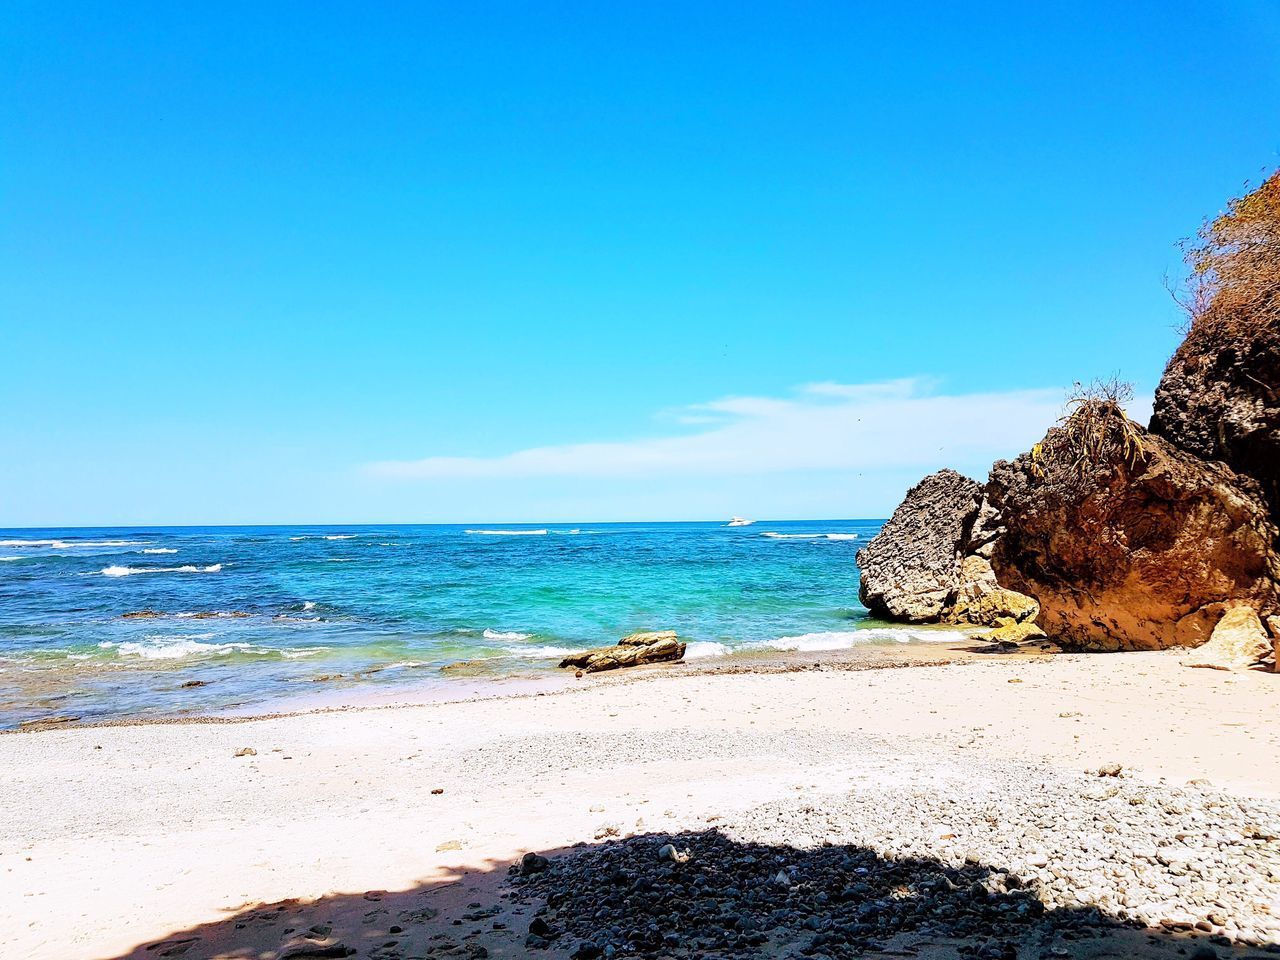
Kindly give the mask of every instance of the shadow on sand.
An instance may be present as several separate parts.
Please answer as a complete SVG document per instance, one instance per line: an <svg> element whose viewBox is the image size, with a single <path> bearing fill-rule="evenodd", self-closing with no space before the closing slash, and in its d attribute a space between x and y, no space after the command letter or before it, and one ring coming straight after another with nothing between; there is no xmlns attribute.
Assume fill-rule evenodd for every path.
<svg viewBox="0 0 1280 960"><path fill-rule="evenodd" d="M888 860L861 846L833 846L805 849L737 842L714 830L673 834L655 833L528 856L518 863L492 863L401 892L371 891L253 906L222 919L141 944L115 960L250 960L314 960L345 957L380 960L438 957L786 957L899 957L1022 960L1026 958L1260 958L1280 951L1275 945L1233 946L1202 930L1141 929L1091 907L1046 909L1034 886L995 866L970 865L957 869L929 859Z"/></svg>

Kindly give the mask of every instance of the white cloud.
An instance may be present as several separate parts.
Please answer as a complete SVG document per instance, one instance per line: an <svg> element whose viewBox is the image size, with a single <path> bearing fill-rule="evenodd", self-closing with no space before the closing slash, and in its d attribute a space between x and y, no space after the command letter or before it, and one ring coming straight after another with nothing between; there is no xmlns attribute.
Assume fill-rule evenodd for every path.
<svg viewBox="0 0 1280 960"><path fill-rule="evenodd" d="M791 397L728 397L676 411L675 422L702 429L647 438L534 447L489 457L432 456L417 460L376 462L363 468L368 475L387 479L428 480L479 478L694 476L744 476L803 471L865 471L972 463L1010 456L1029 448L1060 415L1063 395L1059 388L959 394L937 393L926 380L905 379L867 384L816 383L798 388Z"/></svg>

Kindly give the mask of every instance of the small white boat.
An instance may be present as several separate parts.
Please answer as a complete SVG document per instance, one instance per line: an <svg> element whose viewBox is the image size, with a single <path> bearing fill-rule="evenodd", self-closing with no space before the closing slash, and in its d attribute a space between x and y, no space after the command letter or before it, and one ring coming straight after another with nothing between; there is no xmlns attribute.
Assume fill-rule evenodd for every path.
<svg viewBox="0 0 1280 960"><path fill-rule="evenodd" d="M735 516L725 525L729 527L739 527L752 525L755 521Z"/></svg>

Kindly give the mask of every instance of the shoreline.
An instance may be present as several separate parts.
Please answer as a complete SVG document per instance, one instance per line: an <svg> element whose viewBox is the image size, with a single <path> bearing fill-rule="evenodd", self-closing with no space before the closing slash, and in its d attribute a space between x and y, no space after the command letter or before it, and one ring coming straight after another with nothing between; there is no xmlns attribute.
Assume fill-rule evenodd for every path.
<svg viewBox="0 0 1280 960"><path fill-rule="evenodd" d="M982 650L974 643L936 642L869 644L831 650L807 651L746 650L718 656L647 665L587 675L576 680L572 670L474 678L432 678L385 688L349 685L335 689L286 694L260 702L199 712L149 716L136 715L87 720L67 720L60 717L38 718L0 731L0 736L72 729L162 725L235 723L327 713L406 708L434 704L539 696L572 691L580 686L627 683L667 678L753 674L795 673L816 670L854 671L911 668L978 662L997 658L1009 660L1040 660L1052 655L1031 651L998 653Z"/></svg>
<svg viewBox="0 0 1280 960"><path fill-rule="evenodd" d="M1096 896L1108 912L1179 923L1190 909L1217 910L1199 889L1215 877L1228 905L1217 930L1254 939L1273 936L1270 915L1251 906L1280 864L1276 841L1235 841L1250 859L1219 867L1202 845L1204 824L1250 822L1280 837L1280 731L1256 721L1280 709L1280 693L1270 674L1230 674L1182 667L1177 651L1108 656L978 657L922 669L834 669L778 665L777 672L668 672L569 687L562 692L398 707L338 710L234 721L71 727L0 740L0 930L11 952L36 960L165 956L154 944L185 941L184 960L233 955L279 957L297 931L326 925L362 958L426 957L426 947L453 943L459 956L525 957L524 937L546 890L514 888L506 870L529 851L557 852L553 874L567 884L628 837L642 854L662 836L697 848L709 830L740 851L764 843L805 869L823 867L808 851L830 842L872 847L885 864L908 853L962 872L967 848L992 870L1039 876L1049 904ZM1143 845L1195 844L1208 875L1129 907L1117 899L1125 890L1165 888L1170 867L1138 857ZM1116 879L1092 866L1105 853L1078 845L1095 834L1146 873ZM1032 834L1071 884L1026 860ZM919 957L953 957L954 942L926 948L911 940ZM1195 931L1183 931L1164 952L1125 954L1172 957ZM577 933L549 947L547 957L566 957ZM1080 824L1105 813L1119 834ZM571 906L561 905L557 925L576 931ZM1098 778L1097 770L1119 764L1119 778Z"/></svg>

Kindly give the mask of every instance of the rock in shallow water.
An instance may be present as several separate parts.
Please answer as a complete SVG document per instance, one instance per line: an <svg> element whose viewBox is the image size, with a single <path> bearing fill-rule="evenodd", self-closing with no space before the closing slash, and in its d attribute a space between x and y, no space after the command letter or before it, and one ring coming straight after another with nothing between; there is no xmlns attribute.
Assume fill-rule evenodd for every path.
<svg viewBox="0 0 1280 960"><path fill-rule="evenodd" d="M961 585L962 559L979 506L981 489L977 483L953 470L942 470L925 478L911 490L878 535L857 553L857 563L861 570L860 600L873 614L891 619L925 623L937 620Z"/></svg>
<svg viewBox="0 0 1280 960"><path fill-rule="evenodd" d="M641 665L650 663L679 661L685 654L686 644L680 641L674 631L636 633L625 637L615 646L593 649L565 657L558 665L562 668L578 668L588 673Z"/></svg>

